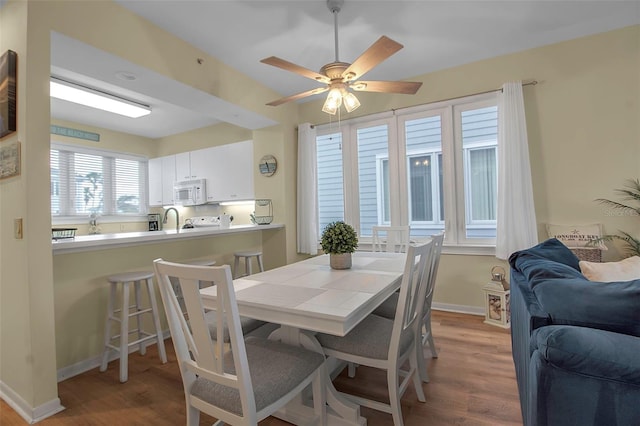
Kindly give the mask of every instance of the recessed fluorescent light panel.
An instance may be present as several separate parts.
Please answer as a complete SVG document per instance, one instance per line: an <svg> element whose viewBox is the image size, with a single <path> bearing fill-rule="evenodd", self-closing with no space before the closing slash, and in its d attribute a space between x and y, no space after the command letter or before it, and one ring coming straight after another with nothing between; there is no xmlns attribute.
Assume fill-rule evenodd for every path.
<svg viewBox="0 0 640 426"><path fill-rule="evenodd" d="M137 118L151 114L151 108L145 105L137 103L112 95L95 90L53 77L51 77L50 84L50 96L59 99L114 113L133 118Z"/></svg>

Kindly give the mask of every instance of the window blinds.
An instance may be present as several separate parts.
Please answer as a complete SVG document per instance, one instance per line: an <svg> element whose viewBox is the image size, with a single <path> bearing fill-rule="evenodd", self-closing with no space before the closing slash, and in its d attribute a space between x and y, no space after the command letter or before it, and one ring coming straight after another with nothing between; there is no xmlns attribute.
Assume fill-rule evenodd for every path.
<svg viewBox="0 0 640 426"><path fill-rule="evenodd" d="M50 158L51 182L51 216L88 216L93 213L104 215L140 215L146 213L147 197L147 160L141 157L119 153L57 144L52 146Z"/></svg>

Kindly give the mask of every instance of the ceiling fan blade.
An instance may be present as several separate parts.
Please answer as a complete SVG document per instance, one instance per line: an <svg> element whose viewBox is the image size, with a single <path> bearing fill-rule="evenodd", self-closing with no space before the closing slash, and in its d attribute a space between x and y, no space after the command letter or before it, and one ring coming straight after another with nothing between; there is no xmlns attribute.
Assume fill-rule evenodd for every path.
<svg viewBox="0 0 640 426"><path fill-rule="evenodd" d="M391 93L408 94L415 94L421 86L422 82L389 81L388 81L360 81L353 83L350 87L354 90L359 91Z"/></svg>
<svg viewBox="0 0 640 426"><path fill-rule="evenodd" d="M296 94L286 97L267 103L266 105L273 106L277 106L287 102L297 100L309 96L325 92L329 90L329 87L324 87L322 88L318 88L300 93Z"/></svg>
<svg viewBox="0 0 640 426"><path fill-rule="evenodd" d="M260 62L280 68L303 76L323 83L329 83L330 79L323 75L316 72L300 66L274 56L272 56L261 60Z"/></svg>
<svg viewBox="0 0 640 426"><path fill-rule="evenodd" d="M374 67L404 47L404 46L385 36L382 36L362 54L347 68L343 74L345 81L352 81L359 78Z"/></svg>

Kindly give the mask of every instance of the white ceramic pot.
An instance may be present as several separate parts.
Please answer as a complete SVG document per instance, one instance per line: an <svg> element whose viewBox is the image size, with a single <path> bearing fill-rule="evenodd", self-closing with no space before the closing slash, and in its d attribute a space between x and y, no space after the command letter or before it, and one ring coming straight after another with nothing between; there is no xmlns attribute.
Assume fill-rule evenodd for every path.
<svg viewBox="0 0 640 426"><path fill-rule="evenodd" d="M330 264L331 268L336 269L347 269L351 268L352 264L352 257L351 253L343 253L339 254L330 254Z"/></svg>

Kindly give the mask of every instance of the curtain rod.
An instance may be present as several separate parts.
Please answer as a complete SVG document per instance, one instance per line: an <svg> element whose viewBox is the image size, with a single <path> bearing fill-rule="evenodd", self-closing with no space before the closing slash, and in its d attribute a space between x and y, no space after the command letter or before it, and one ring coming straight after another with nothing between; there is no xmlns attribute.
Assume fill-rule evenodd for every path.
<svg viewBox="0 0 640 426"><path fill-rule="evenodd" d="M503 91L502 87L497 89L489 90L460 96L434 101L428 103L434 103L450 101L472 96L474 96L491 93L497 92L501 92ZM537 80L531 80L522 83L522 86L533 86L539 83ZM387 112L391 111L392 112L398 111L407 108L412 108L416 106L409 107L387 110L389 111L380 111L383 112ZM328 122L312 125L311 124L311 128L323 125L330 124L333 122ZM421 105L426 105L425 103Z"/></svg>

